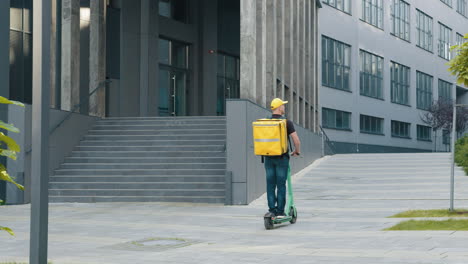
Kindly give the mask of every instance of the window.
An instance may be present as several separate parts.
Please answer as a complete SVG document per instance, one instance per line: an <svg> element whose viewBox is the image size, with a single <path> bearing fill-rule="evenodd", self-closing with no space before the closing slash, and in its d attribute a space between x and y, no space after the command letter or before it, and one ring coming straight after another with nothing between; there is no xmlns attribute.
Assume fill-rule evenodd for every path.
<svg viewBox="0 0 468 264"><path fill-rule="evenodd" d="M451 42L451 32L452 30L443 24L439 22L439 38L438 55L442 58L449 60L451 59L451 54L450 50Z"/></svg>
<svg viewBox="0 0 468 264"><path fill-rule="evenodd" d="M31 104L32 102L32 57L33 32L32 17L32 0L10 0L10 8L9 55L9 76L10 82L9 93L9 99ZM55 90L51 90L51 94L55 94ZM53 106L56 107L53 101L52 102Z"/></svg>
<svg viewBox="0 0 468 264"><path fill-rule="evenodd" d="M379 28L383 29L383 0L363 0L362 3L362 20L366 22Z"/></svg>
<svg viewBox="0 0 468 264"><path fill-rule="evenodd" d="M185 44L178 42L164 39L160 38L159 41L159 63L167 65L182 69L188 69L188 60L189 46Z"/></svg>
<svg viewBox="0 0 468 264"><path fill-rule="evenodd" d="M323 4L324 3L337 9L349 14L351 14L351 0L323 0Z"/></svg>
<svg viewBox="0 0 468 264"><path fill-rule="evenodd" d="M327 128L343 130L351 130L350 123L351 125L351 113L332 109L324 108L322 110L322 124L324 128Z"/></svg>
<svg viewBox="0 0 468 264"><path fill-rule="evenodd" d="M408 138L409 140L410 136L410 123L408 123L397 121L392 120L391 123L392 138L393 137Z"/></svg>
<svg viewBox="0 0 468 264"><path fill-rule="evenodd" d="M441 2L442 2L451 7L452 7L452 0L441 0Z"/></svg>
<svg viewBox="0 0 468 264"><path fill-rule="evenodd" d="M225 114L225 100L231 98L239 98L240 88L240 59L236 57L225 54L219 51L217 54L218 61L217 88L217 114L221 116Z"/></svg>
<svg viewBox="0 0 468 264"><path fill-rule="evenodd" d="M398 104L409 105L409 98L410 76L410 68L400 64L391 61L391 101Z"/></svg>
<svg viewBox="0 0 468 264"><path fill-rule="evenodd" d="M351 51L350 46L341 42L331 39L327 37L323 36L322 39L322 84L325 86L338 89L350 91L350 55Z"/></svg>
<svg viewBox="0 0 468 264"><path fill-rule="evenodd" d="M184 23L188 23L188 1L186 0L159 0L159 15Z"/></svg>
<svg viewBox="0 0 468 264"><path fill-rule="evenodd" d="M438 82L438 96L439 100L444 100L451 101L452 99L452 84L443 80L439 79Z"/></svg>
<svg viewBox="0 0 468 264"><path fill-rule="evenodd" d="M360 53L360 61L361 65L360 74L360 94L366 96L383 99L383 58L365 51L361 50Z"/></svg>
<svg viewBox="0 0 468 264"><path fill-rule="evenodd" d="M466 40L463 35L462 35L458 33L456 35L456 45L460 45L464 43L465 41L466 43Z"/></svg>
<svg viewBox="0 0 468 264"><path fill-rule="evenodd" d="M361 133L366 133L383 135L383 118L374 117L365 115L361 115L360 118L360 129Z"/></svg>
<svg viewBox="0 0 468 264"><path fill-rule="evenodd" d="M417 90L417 108L424 110L428 110L431 106L432 102L433 81L433 77L424 73L417 71L416 75L417 77L417 84L416 82Z"/></svg>
<svg viewBox="0 0 468 264"><path fill-rule="evenodd" d="M391 13L392 24L391 33L395 36L404 40L410 41L410 5L404 1L400 0L391 0L393 1Z"/></svg>
<svg viewBox="0 0 468 264"><path fill-rule="evenodd" d="M432 17L429 16L417 9L417 46L431 52L433 51L433 21Z"/></svg>
<svg viewBox="0 0 468 264"><path fill-rule="evenodd" d="M466 17L467 15L467 0L457 0L457 12Z"/></svg>
<svg viewBox="0 0 468 264"><path fill-rule="evenodd" d="M444 145L450 145L451 141L451 132L448 130L443 130L442 132L443 136L442 134L442 140Z"/></svg>
<svg viewBox="0 0 468 264"><path fill-rule="evenodd" d="M432 135L431 136L432 130L432 128L430 127L421 125L417 125L417 140L424 141L431 141Z"/></svg>

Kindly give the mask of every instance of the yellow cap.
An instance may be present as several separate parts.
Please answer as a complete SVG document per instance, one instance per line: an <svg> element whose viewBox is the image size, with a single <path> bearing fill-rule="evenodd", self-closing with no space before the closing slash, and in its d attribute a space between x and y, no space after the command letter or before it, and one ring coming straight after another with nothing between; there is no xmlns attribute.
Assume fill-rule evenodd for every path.
<svg viewBox="0 0 468 264"><path fill-rule="evenodd" d="M282 105L286 104L289 102L287 101L282 101L281 99L277 98L276 98L272 100L271 105L271 110L273 110L281 106Z"/></svg>

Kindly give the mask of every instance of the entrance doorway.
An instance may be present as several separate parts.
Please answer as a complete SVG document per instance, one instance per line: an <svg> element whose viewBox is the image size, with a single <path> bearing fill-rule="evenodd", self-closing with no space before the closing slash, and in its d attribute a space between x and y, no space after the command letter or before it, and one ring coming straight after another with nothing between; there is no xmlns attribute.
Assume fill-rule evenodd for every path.
<svg viewBox="0 0 468 264"><path fill-rule="evenodd" d="M183 43L161 38L159 40L159 101L158 112L159 116L183 116L187 115L187 101L186 99L187 89L189 85L189 71L188 67L189 49L189 45Z"/></svg>
<svg viewBox="0 0 468 264"><path fill-rule="evenodd" d="M225 114L225 103L226 99L235 98L239 98L240 94L240 61L239 57L230 55L220 52L218 54L218 65L217 88L217 115L221 116Z"/></svg>

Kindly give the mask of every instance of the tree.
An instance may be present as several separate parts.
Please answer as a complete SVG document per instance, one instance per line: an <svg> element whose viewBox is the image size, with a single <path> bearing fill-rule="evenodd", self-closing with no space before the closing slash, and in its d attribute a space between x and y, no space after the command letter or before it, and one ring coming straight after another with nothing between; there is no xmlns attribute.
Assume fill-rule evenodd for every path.
<svg viewBox="0 0 468 264"><path fill-rule="evenodd" d="M20 152L20 148L18 144L10 137L9 137L2 132L0 132L0 155L11 159L16 160L16 153ZM0 164L0 180L12 183L21 190L24 190L24 187L16 182L8 173L5 164ZM19 133L19 131L14 125L6 123L0 120L0 129L16 133ZM12 104L24 107L23 103L12 101L0 96L0 104ZM5 231L12 235L14 235L13 231L7 227L0 226L0 230Z"/></svg>
<svg viewBox="0 0 468 264"><path fill-rule="evenodd" d="M430 107L421 117L422 122L431 127L432 127L433 131L435 132L441 129L452 131L453 115L453 101L444 99L437 100L439 101L434 101ZM467 127L468 123L468 109L459 107L457 110L457 120L456 129L459 133L464 131ZM434 150L437 151L436 147L437 143L437 136L434 132L435 141L434 139Z"/></svg>
<svg viewBox="0 0 468 264"><path fill-rule="evenodd" d="M466 40L464 43L457 45L451 46L451 50L456 52L458 54L448 63L450 72L457 77L457 83L461 85L468 87L468 43ZM464 35L464 39L468 39L468 34Z"/></svg>

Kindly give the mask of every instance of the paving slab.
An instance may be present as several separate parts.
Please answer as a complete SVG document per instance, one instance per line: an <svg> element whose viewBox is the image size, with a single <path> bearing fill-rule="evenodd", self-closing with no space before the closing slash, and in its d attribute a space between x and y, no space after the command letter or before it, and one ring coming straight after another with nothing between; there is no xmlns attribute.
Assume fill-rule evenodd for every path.
<svg viewBox="0 0 468 264"><path fill-rule="evenodd" d="M228 206L208 204L170 203L140 203L50 204L49 229L49 259L54 263L86 264L151 263L218 263L269 263L384 264L420 263L425 264L451 264L468 263L468 232L440 231L381 231L403 220L386 217L410 209L440 209L449 207L449 154L404 154L404 158L394 155L379 154L375 155L337 155L323 158L294 176L295 197L299 214L298 222L294 225L286 224L269 231L264 229L262 217L266 210L266 199L264 195L247 206ZM0 206L0 224L14 228L16 236L11 237L5 233L0 233L0 262L28 262L30 205ZM468 192L464 191L468 184L468 177L457 171L456 207L468 209ZM359 164L347 172L346 167L351 164ZM413 157L415 161L411 167Z"/></svg>

